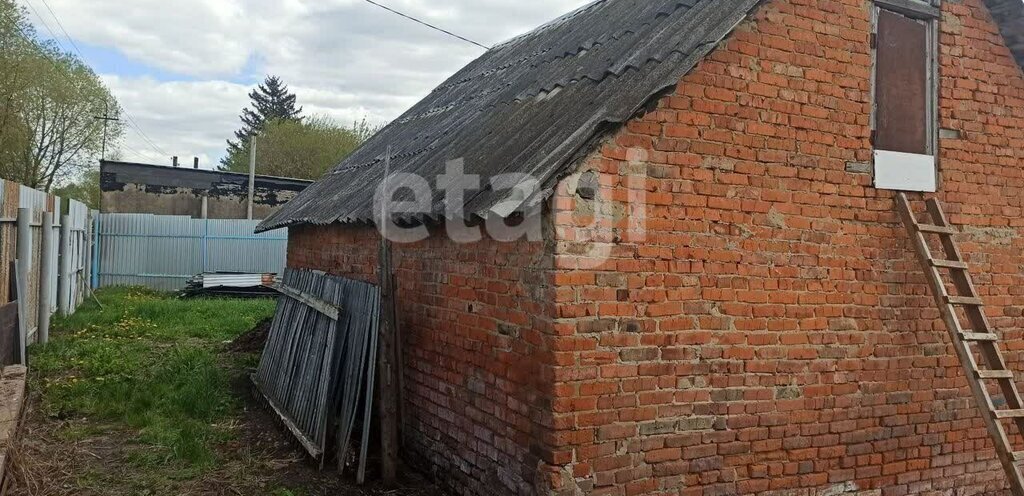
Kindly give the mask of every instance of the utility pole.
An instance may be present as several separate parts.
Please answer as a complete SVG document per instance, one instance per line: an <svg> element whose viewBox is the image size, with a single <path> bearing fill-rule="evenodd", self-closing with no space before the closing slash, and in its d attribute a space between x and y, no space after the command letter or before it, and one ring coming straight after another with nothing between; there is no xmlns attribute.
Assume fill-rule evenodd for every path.
<svg viewBox="0 0 1024 496"><path fill-rule="evenodd" d="M248 197L248 211L247 220L253 220L254 200L254 186L255 178L256 156L256 135L254 134L250 139L250 153L249 174Z"/></svg>
<svg viewBox="0 0 1024 496"><path fill-rule="evenodd" d="M105 110L103 116L94 116L94 119L103 121L103 139L102 144L101 159L105 160L106 147L107 143L108 135L108 126L110 122L115 121L120 121L119 118L110 117L109 112L109 103L105 103Z"/></svg>

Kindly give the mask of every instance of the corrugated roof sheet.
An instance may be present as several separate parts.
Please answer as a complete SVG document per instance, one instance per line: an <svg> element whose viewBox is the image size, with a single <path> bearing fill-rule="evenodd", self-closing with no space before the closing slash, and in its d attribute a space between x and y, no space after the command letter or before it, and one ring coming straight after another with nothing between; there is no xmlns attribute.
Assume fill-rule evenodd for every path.
<svg viewBox="0 0 1024 496"><path fill-rule="evenodd" d="M998 24L1006 43L1018 64L1024 68L1024 3L1020 0L984 0L985 4Z"/></svg>
<svg viewBox="0 0 1024 496"><path fill-rule="evenodd" d="M542 186L550 189L565 170L609 124L624 123L657 94L672 87L745 18L759 2L755 0L600 0L496 47L462 69L325 176L260 225L260 231L304 223L321 225L373 221L373 196L385 173L385 154L391 149L391 171L418 174L434 185L434 178L443 172L448 160L464 159L466 172L480 175L484 186L492 176L507 173L526 173L541 181ZM1018 62L1024 62L1024 4L1019 0L985 0ZM483 190L466 194L466 213L484 216L495 206L509 200L507 191ZM436 191L430 216L441 217L444 213L443 196ZM526 200L541 200L548 190Z"/></svg>
<svg viewBox="0 0 1024 496"><path fill-rule="evenodd" d="M383 129L345 161L259 226L265 230L301 223L320 224L372 221L373 194L385 175L384 157L390 147L392 172L415 173L432 181L445 170L446 161L463 158L467 172L480 175L485 186L491 176L506 173L527 173L551 188L558 175L606 124L626 122L655 94L673 86L748 14L759 0L601 0L498 46L465 67L393 123ZM484 216L495 204L507 200L507 191L484 190L466 193L466 212ZM444 214L443 197L436 193L432 215Z"/></svg>

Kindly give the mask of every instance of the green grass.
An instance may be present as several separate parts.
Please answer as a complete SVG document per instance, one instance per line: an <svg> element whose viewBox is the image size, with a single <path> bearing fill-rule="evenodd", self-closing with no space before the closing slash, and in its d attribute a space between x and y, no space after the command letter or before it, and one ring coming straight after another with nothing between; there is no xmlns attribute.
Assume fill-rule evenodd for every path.
<svg viewBox="0 0 1024 496"><path fill-rule="evenodd" d="M288 489L282 489L284 488L275 490L270 494L273 496L304 496L306 493L302 491L295 491Z"/></svg>
<svg viewBox="0 0 1024 496"><path fill-rule="evenodd" d="M31 386L42 392L41 405L45 414L60 418L81 418L108 423L134 433L138 441L150 446L133 455L133 461L142 466L176 463L199 472L217 464L214 445L225 440L227 430L217 424L227 421L238 405L230 390L230 375L223 364L218 362L217 351L224 341L231 340L274 313L274 300L183 299L138 288L116 288L97 292L102 307L94 301L87 302L72 316L55 320L50 344L30 348ZM68 433L72 438L87 433Z"/></svg>

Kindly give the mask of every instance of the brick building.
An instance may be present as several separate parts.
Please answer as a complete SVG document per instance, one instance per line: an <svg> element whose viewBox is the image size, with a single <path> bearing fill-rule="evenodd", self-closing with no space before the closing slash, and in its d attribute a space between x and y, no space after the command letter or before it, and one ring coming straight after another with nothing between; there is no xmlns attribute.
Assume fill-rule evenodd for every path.
<svg viewBox="0 0 1024 496"><path fill-rule="evenodd" d="M109 161L101 161L101 211L105 213L139 213L187 216L199 219L245 219L248 215L249 174L199 169L197 158L194 167L170 167L157 165ZM305 180L264 176L255 176L253 218L264 219L277 210L313 182Z"/></svg>
<svg viewBox="0 0 1024 496"><path fill-rule="evenodd" d="M428 238L394 245L404 346L407 451L457 494L726 495L1008 495L1006 479L894 205L894 189L924 192L941 200L950 213L1010 360L1017 366L1024 351L1024 75L1024 3L1008 0L767 0L603 0L494 48L461 71L262 225L290 228L289 264L375 282L378 255L373 196L388 171L420 174L432 187L453 158L485 181L501 173L529 173L540 189L481 188L461 199L476 226L504 217L541 218L540 239L453 241L442 195L434 192L425 215L402 214L403 226L427 225Z"/></svg>

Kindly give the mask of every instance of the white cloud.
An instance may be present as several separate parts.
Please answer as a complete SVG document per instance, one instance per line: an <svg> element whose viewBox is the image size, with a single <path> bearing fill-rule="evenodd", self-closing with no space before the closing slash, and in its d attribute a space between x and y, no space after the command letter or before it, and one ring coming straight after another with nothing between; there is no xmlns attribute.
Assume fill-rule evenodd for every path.
<svg viewBox="0 0 1024 496"><path fill-rule="evenodd" d="M238 116L250 88L230 82L260 78L265 74L280 75L291 87L308 114L323 113L346 123L364 117L378 124L393 119L453 73L484 51L479 48L429 29L359 0L48 0L72 37L94 46L114 49L128 58L169 73L178 74L189 81L163 82L148 78L126 78L113 73L104 76L116 96L158 146L168 153L188 157L199 154L207 165L216 160L239 123ZM578 0L378 0L384 4L487 45L494 45L589 2ZM126 151L126 157L166 163L169 159L156 152L135 133L129 132L124 143L143 154L140 158Z"/></svg>
<svg viewBox="0 0 1024 496"><path fill-rule="evenodd" d="M161 82L148 78L124 78L114 75L105 75L103 79L124 108L128 109L135 122L162 153L149 144L139 133L127 128L122 142L125 146L122 150L124 160L168 164L172 155L180 156L182 161L191 164L191 157L198 156L205 168L213 168L226 146L225 141L238 126L237 114L248 102L249 87L222 81L182 82Z"/></svg>

